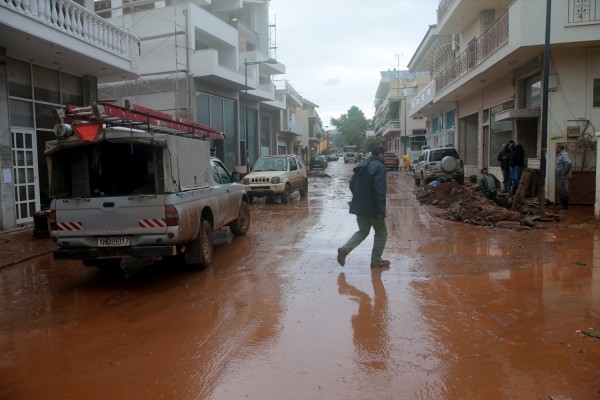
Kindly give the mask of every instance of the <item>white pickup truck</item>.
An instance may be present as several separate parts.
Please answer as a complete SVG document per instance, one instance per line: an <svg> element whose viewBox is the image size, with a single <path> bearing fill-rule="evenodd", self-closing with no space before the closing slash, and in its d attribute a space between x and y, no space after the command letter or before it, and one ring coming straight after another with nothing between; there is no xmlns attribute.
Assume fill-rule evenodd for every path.
<svg viewBox="0 0 600 400"><path fill-rule="evenodd" d="M250 214L247 195L237 173L230 174L222 162L210 155L211 141L171 134L149 132L129 129L100 127L96 137L84 137L78 133L78 128L87 128L93 124L58 125L55 129L63 137L46 143L52 200L50 216L50 235L59 247L54 252L54 259L77 259L88 265L104 269L112 269L119 265L122 257L160 257L188 264L210 266L213 256L213 231L228 226L234 235L244 235L249 228ZM71 130L79 134L67 136Z"/></svg>

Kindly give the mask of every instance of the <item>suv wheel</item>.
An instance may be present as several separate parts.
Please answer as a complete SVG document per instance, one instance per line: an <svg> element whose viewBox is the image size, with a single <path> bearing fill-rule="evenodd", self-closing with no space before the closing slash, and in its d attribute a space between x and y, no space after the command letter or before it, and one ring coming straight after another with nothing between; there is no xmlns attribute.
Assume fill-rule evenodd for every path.
<svg viewBox="0 0 600 400"><path fill-rule="evenodd" d="M456 178L456 182L462 185L464 182L464 175L458 175Z"/></svg>
<svg viewBox="0 0 600 400"><path fill-rule="evenodd" d="M281 195L281 202L284 204L286 204L290 202L291 196L291 188L289 184L290 183L286 184L284 191Z"/></svg>
<svg viewBox="0 0 600 400"><path fill-rule="evenodd" d="M414 173L414 182L416 186L420 186L420 180L421 182L420 178L418 178L416 173Z"/></svg>

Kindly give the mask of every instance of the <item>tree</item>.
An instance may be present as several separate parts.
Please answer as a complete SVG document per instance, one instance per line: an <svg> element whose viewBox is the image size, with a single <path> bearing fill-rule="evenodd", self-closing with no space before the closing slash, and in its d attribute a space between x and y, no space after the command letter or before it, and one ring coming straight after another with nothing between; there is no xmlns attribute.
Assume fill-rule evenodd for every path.
<svg viewBox="0 0 600 400"><path fill-rule="evenodd" d="M331 124L335 126L338 132L343 136L344 144L349 145L356 145L361 147L366 138L366 133L368 125L368 121L365 117L363 112L357 106L352 106L347 113L342 115L338 118L331 118Z"/></svg>

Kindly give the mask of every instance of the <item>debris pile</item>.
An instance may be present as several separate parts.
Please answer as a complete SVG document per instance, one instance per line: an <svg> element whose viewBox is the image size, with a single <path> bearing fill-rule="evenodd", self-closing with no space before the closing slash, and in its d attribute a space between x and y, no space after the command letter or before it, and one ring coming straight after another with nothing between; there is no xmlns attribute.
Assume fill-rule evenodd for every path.
<svg viewBox="0 0 600 400"><path fill-rule="evenodd" d="M444 218L476 225L494 228L517 229L531 229L540 218L535 216L530 203L537 202L537 199L520 200L518 211L511 211L514 197L506 193L499 193L496 201L489 200L479 191L477 186L469 183L461 185L453 181L438 183L434 185L427 185L416 193L416 198L422 204L432 205L441 209L440 215ZM543 219L547 221L557 219L556 215Z"/></svg>

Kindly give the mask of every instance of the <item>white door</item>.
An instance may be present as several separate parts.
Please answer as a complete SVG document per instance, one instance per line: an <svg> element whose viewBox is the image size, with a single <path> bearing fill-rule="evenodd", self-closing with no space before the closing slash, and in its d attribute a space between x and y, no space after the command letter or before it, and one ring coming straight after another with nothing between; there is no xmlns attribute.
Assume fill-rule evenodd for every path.
<svg viewBox="0 0 600 400"><path fill-rule="evenodd" d="M33 214L40 209L39 190L37 175L37 156L36 135L34 129L16 128L11 131L12 144L13 166L13 174L15 194L16 220L17 224L29 222L33 222Z"/></svg>

